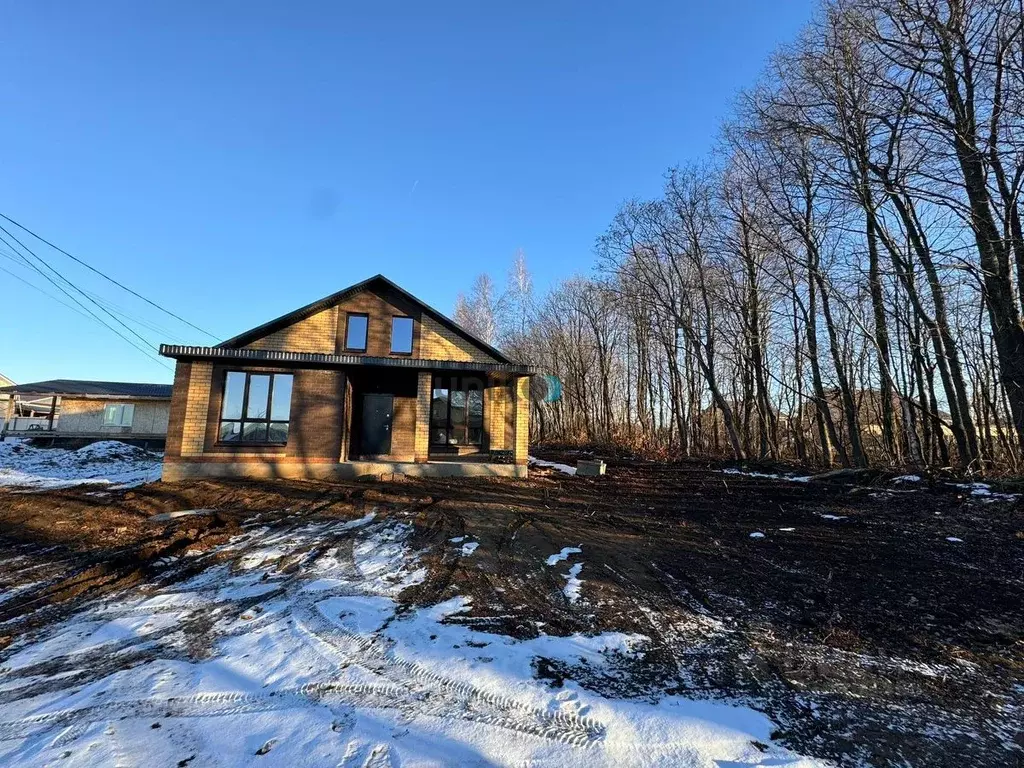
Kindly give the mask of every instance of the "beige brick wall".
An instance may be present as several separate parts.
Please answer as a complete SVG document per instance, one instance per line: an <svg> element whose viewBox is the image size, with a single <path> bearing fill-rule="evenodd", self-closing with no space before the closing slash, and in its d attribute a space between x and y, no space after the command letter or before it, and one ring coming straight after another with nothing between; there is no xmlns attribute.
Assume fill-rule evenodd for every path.
<svg viewBox="0 0 1024 768"><path fill-rule="evenodd" d="M513 450L516 464L527 464L529 441L529 376L519 376L513 380L515 416L515 436Z"/></svg>
<svg viewBox="0 0 1024 768"><path fill-rule="evenodd" d="M416 462L424 462L428 461L429 445L429 428L432 385L432 374L427 370L418 372L415 423L414 456Z"/></svg>
<svg viewBox="0 0 1024 768"><path fill-rule="evenodd" d="M181 452L182 456L202 455L206 433L213 365L209 362L196 361L192 363L188 386L188 393L183 422Z"/></svg>
<svg viewBox="0 0 1024 768"><path fill-rule="evenodd" d="M484 390L485 401L484 422L484 429L488 439L488 450L493 451L506 450L505 431L505 411L508 398L508 387L491 385Z"/></svg>
<svg viewBox="0 0 1024 768"><path fill-rule="evenodd" d="M407 306L400 301L391 301L371 291L363 291L334 306L246 345L247 349L317 353L326 354L345 353L346 319L349 313L367 314L368 320L367 347L365 353L370 356L391 356L391 322L394 315L411 316L415 322L412 358L482 362L495 362L493 357L411 305Z"/></svg>
<svg viewBox="0 0 1024 768"><path fill-rule="evenodd" d="M477 348L472 344L441 325L423 313L421 322L420 357L425 359L485 362L494 362L494 358Z"/></svg>
<svg viewBox="0 0 1024 768"><path fill-rule="evenodd" d="M415 461L416 425L416 418L419 408L419 399L417 391L417 397L395 397L391 434L390 459L398 461Z"/></svg>
<svg viewBox="0 0 1024 768"><path fill-rule="evenodd" d="M333 306L312 316L255 341L245 347L250 349L331 354L335 354L338 325L338 306Z"/></svg>

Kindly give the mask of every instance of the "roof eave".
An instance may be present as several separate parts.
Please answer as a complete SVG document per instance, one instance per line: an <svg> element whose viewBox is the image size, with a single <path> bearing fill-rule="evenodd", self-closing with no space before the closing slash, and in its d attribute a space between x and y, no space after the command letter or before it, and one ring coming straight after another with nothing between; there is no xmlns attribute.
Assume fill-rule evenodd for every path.
<svg viewBox="0 0 1024 768"><path fill-rule="evenodd" d="M397 358L347 354L339 355L271 350L243 349L217 347L201 347L164 344L160 346L160 355L178 360L215 360L286 365L334 367L354 366L402 368L413 370L456 370L506 372L524 375L534 375L541 372L534 366L506 362L489 362L442 360L404 357Z"/></svg>

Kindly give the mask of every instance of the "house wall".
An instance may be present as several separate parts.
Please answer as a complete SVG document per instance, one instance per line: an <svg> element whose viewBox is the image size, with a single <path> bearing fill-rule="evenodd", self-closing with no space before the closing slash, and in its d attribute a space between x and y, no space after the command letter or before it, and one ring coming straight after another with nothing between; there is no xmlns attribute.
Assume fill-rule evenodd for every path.
<svg viewBox="0 0 1024 768"><path fill-rule="evenodd" d="M421 343L422 355L423 359L487 362L494 362L494 358L440 324L428 316L424 315L421 324Z"/></svg>
<svg viewBox="0 0 1024 768"><path fill-rule="evenodd" d="M269 456L334 461L339 461L344 427L343 421L345 388L345 375L343 371L311 369L288 369L251 366L216 365L212 367L210 391L205 415L206 423L202 455L207 456L240 457L258 460ZM240 445L219 442L219 430L226 376L229 371L244 371L254 373L288 373L294 376L290 412L289 438L285 446L272 445L264 446Z"/></svg>
<svg viewBox="0 0 1024 768"><path fill-rule="evenodd" d="M108 433L112 435L163 435L167 433L170 408L170 401L139 400L121 399L106 401L98 399L88 399L66 396L61 398L57 429L61 433L103 434ZM133 422L130 428L104 426L103 421L104 408L107 403L134 404Z"/></svg>
<svg viewBox="0 0 1024 768"><path fill-rule="evenodd" d="M335 349L338 319L338 308L334 306L249 344L246 348L264 350L303 352L325 354L335 354Z"/></svg>
<svg viewBox="0 0 1024 768"><path fill-rule="evenodd" d="M418 306L409 302L403 296L384 290L379 292L367 289L327 309L248 344L244 348L265 350L307 352L325 354L363 354L373 357L395 357L440 360L494 362L494 358L468 341L422 312ZM413 318L413 349L411 355L391 354L391 329L393 316L404 316ZM364 353L346 349L347 320L350 313L368 315L367 347Z"/></svg>
<svg viewBox="0 0 1024 768"><path fill-rule="evenodd" d="M350 470L336 469L345 462L359 463L362 393L385 392L395 395L390 454L382 459L414 466L428 463L432 371L348 366L345 370L214 364L209 361L177 362L165 461L164 480L203 476L340 477ZM441 324L393 291L367 289L329 308L248 344L246 348L331 354L354 354L344 348L348 312L368 316L367 357L411 357L391 354L391 318L397 315L411 317L414 323L412 359L494 362L493 357ZM228 371L293 373L294 378L288 443L284 446L241 446L217 442L225 378ZM514 450L518 466L495 474L524 476L528 409L521 408L516 380L502 374L491 374L484 391L484 450Z"/></svg>

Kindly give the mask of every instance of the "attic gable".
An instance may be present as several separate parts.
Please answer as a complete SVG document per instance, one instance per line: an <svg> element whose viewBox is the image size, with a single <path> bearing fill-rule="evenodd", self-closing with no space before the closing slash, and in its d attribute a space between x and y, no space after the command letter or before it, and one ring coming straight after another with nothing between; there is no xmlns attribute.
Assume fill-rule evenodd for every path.
<svg viewBox="0 0 1024 768"><path fill-rule="evenodd" d="M219 348L285 351L324 354L344 354L345 319L348 312L364 313L371 317L367 355L389 356L390 317L396 315L411 316L416 324L413 358L486 362L511 362L499 352L463 329L448 318L381 275L377 275L239 335L220 344Z"/></svg>

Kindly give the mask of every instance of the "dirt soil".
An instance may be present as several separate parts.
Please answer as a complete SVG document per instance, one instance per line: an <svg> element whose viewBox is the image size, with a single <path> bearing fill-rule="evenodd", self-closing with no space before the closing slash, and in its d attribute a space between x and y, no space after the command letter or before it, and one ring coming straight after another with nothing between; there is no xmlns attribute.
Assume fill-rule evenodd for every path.
<svg viewBox="0 0 1024 768"><path fill-rule="evenodd" d="M538 659L536 673L556 687L568 678L604 695L654 698L666 694L739 699L768 713L780 725L773 737L799 752L848 764L943 766L1024 765L1024 509L1019 500L978 495L943 480L896 484L880 475L807 482L725 473L722 466L613 460L602 478L573 477L550 469L535 469L529 479L401 479L385 482L210 481L151 485L125 491L99 491L86 487L43 493L0 492L0 649L65 617L98 597L156 583L174 562L174 579L193 575L180 564L185 551L210 550L256 519L269 526L298 511L310 519L415 511L415 546L423 551L430 578L401 595L406 606L429 605L457 595L473 596L472 611L451 619L516 637L616 630L644 634L652 640L643 661L601 676L551 660ZM581 563L581 598L573 603L564 590L569 566ZM480 545L467 559L449 541L462 535ZM198 509L211 512L152 522L154 514ZM568 546L583 551L548 567L545 559ZM573 463L574 456L551 454L543 458Z"/></svg>

